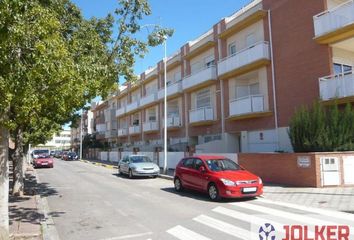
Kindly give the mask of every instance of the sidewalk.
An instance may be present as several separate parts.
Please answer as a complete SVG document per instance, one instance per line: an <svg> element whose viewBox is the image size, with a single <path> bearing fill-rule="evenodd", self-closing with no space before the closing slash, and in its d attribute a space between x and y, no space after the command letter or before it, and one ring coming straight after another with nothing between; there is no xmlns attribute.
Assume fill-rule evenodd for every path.
<svg viewBox="0 0 354 240"><path fill-rule="evenodd" d="M36 188L37 183L33 167L28 165L26 173L25 188L24 196L20 197L16 197L12 196L9 197L9 207L10 229L10 239L16 239L37 240L42 239L41 225L40 222L42 218L43 220L43 215L39 213L38 207L39 199L39 195L37 195Z"/></svg>

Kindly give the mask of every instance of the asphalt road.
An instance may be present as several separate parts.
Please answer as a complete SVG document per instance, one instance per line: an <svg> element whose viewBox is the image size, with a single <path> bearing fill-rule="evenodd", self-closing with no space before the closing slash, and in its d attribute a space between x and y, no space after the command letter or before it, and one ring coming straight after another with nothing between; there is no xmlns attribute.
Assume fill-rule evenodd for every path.
<svg viewBox="0 0 354 240"><path fill-rule="evenodd" d="M191 240L230 239L252 239L251 234L255 234L253 239L259 239L258 233L259 227L267 223L272 223L277 231L283 231L282 224L290 224L294 222L305 224L315 223L320 224L350 224L354 227L354 221L351 214L340 213L294 205L271 202L264 199L232 201L228 200L216 203L209 201L206 195L188 191L180 194L174 191L172 181L161 179L144 178L134 179L118 176L115 170L77 161L67 162L56 159L54 169L37 169L40 182L42 196L47 198L49 207L48 214L52 217L58 234L61 240L77 239L82 240L154 239L187 239ZM354 233L354 228L350 227L351 233Z"/></svg>

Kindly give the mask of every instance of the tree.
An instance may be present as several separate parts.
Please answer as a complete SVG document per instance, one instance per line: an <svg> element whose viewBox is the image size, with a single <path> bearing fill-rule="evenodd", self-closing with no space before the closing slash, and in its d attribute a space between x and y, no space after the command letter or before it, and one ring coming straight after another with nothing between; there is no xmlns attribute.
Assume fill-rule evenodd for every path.
<svg viewBox="0 0 354 240"><path fill-rule="evenodd" d="M354 150L354 112L351 105L349 103L344 109L340 110L337 104L329 108L324 107L320 103L316 103L310 108L303 107L296 111L290 122L289 135L295 152L312 152L335 151L350 151Z"/></svg>
<svg viewBox="0 0 354 240"><path fill-rule="evenodd" d="M1 0L0 5L0 125L9 131L15 142L16 148L12 156L16 172L14 182L13 193L21 195L23 191L22 165L24 153L24 147L27 143L44 141L54 131L73 117L77 111L93 98L98 95L105 97L119 77L123 77L128 81L134 80L133 68L135 56L143 56L147 51L148 45L155 46L161 43L165 35L171 36L172 31L168 29L156 28L146 42L133 37L140 30L139 21L146 15L151 13L148 3L144 0L119 0L119 8L115 10L115 15L110 14L106 17L101 19L94 18L87 20L83 18L79 9L68 0ZM118 26L117 36L113 39L112 35L115 20Z"/></svg>

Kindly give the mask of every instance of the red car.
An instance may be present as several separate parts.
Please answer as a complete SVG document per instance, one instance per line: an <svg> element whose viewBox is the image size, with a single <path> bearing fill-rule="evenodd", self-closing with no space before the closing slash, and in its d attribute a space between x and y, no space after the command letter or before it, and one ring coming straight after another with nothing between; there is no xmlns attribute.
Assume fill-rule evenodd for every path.
<svg viewBox="0 0 354 240"><path fill-rule="evenodd" d="M41 155L37 157L38 158L33 159L33 164L35 168L42 167L46 167L53 168L54 166L53 159L48 155Z"/></svg>
<svg viewBox="0 0 354 240"><path fill-rule="evenodd" d="M261 178L249 172L237 164L233 161L222 156L195 156L182 159L177 166L175 172L174 183L176 191L181 191L186 188L208 193L210 199L214 201L220 200L222 198L232 198L253 197L263 195L263 184Z"/></svg>

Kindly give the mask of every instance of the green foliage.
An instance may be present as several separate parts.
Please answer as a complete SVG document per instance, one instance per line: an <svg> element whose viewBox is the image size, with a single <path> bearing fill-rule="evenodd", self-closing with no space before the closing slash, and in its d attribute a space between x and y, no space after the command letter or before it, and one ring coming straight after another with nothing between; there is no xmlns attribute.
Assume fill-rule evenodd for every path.
<svg viewBox="0 0 354 240"><path fill-rule="evenodd" d="M65 123L75 118L75 113L95 97L99 95L105 98L116 86L118 79L123 76L128 81L134 78L133 68L135 56L143 56L146 52L149 45L155 45L160 43L162 34L172 35L172 31L168 29L156 28L146 42L139 40L133 36L140 30L139 21L145 16L152 13L146 0L119 0L115 15L111 14L101 19L93 18L88 20L84 19L79 9L69 0L1 0L0 5L0 124L10 130L13 137L20 130L24 133L24 144L29 143L36 144L44 142ZM118 25L117 37L113 40L112 35L115 21Z"/></svg>
<svg viewBox="0 0 354 240"><path fill-rule="evenodd" d="M350 104L346 105L345 109L340 110L336 104L328 109L324 107L319 103L315 103L311 109L304 107L302 107L296 111L290 122L289 135L295 152L308 152L353 151L354 149L354 112Z"/></svg>

